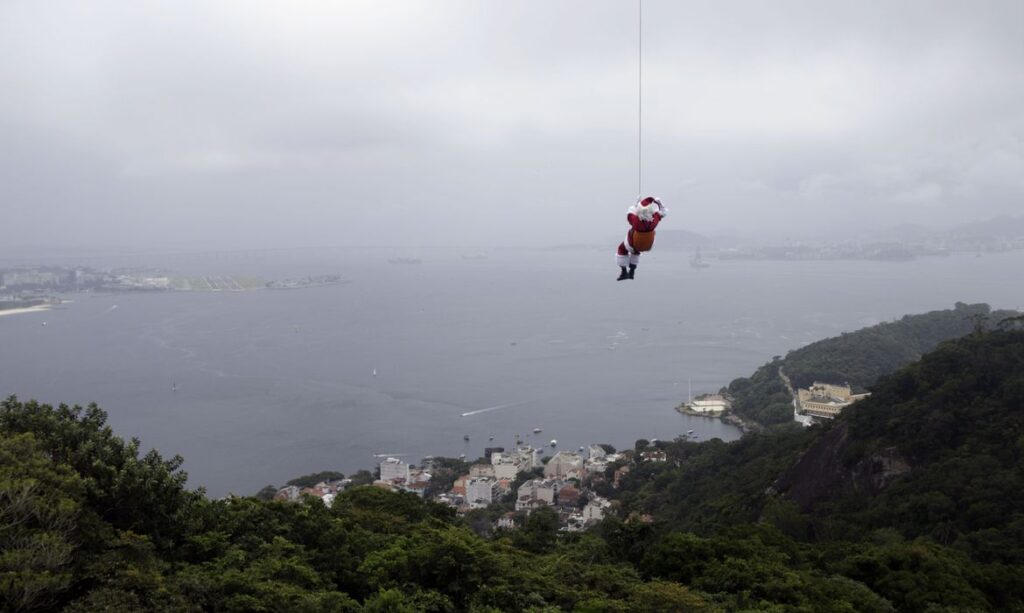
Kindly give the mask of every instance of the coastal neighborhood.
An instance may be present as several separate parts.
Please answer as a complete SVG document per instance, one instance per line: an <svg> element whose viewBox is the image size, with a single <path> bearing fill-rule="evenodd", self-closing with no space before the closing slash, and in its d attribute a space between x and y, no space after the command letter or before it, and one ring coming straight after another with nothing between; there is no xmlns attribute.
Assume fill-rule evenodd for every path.
<svg viewBox="0 0 1024 613"><path fill-rule="evenodd" d="M316 275L267 281L259 277L234 275L174 276L170 272L159 270L122 268L109 270L97 270L86 267L66 267L40 266L0 269L0 312L30 309L40 310L62 302L55 294L83 292L109 292L113 293L134 292L238 292L267 289L272 290L300 289L338 284L346 282L338 275Z"/></svg>
<svg viewBox="0 0 1024 613"><path fill-rule="evenodd" d="M384 457L378 464L373 486L396 492L405 492L452 507L458 515L485 511L492 517L491 529L514 529L522 525L530 514L543 507L557 513L560 530L571 532L586 530L602 520L615 506L605 493L618 487L620 481L636 463L666 462L666 454L655 447L617 451L608 444L592 444L577 451L559 451L548 457L542 449L523 444L507 451L502 447L488 448L484 456L475 462L469 463L446 458L425 458L419 467L395 457ZM310 497L330 506L338 494L356 483L352 479L338 479L304 487L290 485L277 490L273 499L298 502Z"/></svg>

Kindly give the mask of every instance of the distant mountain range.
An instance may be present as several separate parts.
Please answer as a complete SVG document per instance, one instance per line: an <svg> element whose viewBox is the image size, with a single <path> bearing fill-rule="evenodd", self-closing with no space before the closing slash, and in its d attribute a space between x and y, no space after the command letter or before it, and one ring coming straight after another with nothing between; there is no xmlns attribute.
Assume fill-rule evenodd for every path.
<svg viewBox="0 0 1024 613"><path fill-rule="evenodd" d="M949 227L938 227L921 224L907 223L897 225L889 228L880 234L881 238L909 242L920 241L937 238L982 239L1006 239L1024 236L1024 216L1001 216L990 219L959 224Z"/></svg>

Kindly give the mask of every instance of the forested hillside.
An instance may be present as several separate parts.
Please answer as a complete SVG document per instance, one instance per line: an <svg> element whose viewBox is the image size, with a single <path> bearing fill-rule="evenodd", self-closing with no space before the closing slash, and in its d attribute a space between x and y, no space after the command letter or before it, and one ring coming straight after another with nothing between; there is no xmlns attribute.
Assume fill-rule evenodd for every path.
<svg viewBox="0 0 1024 613"><path fill-rule="evenodd" d="M877 384L872 395L826 427L781 429L750 435L735 443L659 442L669 461L640 463L611 491L619 510L588 533L560 534L552 511L534 510L523 527L485 539L474 534L448 507L370 487L356 487L340 495L330 509L316 499L293 504L238 497L215 501L186 488L180 457L167 460L113 435L100 408L56 408L10 398L0 408L0 609L20 611L671 611L693 610L862 611L1024 610L1024 331L977 332L943 346Z"/></svg>
<svg viewBox="0 0 1024 613"><path fill-rule="evenodd" d="M929 602L944 602L951 610L1020 608L1024 578L1024 363L1024 331L976 333L944 344L921 360L878 382L871 397L849 408L835 423L803 429L798 426L749 435L734 444L673 442L663 445L671 465L648 465L622 482L623 513L650 512L658 520L647 541L634 543L640 565L683 533L694 533L716 540L746 524L771 525L786 535L776 543L776 552L790 560L859 581L903 610L924 610ZM659 554L668 564L679 552Z"/></svg>
<svg viewBox="0 0 1024 613"><path fill-rule="evenodd" d="M864 391L882 376L888 374L917 359L944 341L961 337L978 327L993 327L1005 319L1018 315L1015 311L993 310L986 304L972 304L957 303L953 309L906 316L896 321L884 323L816 342L790 352L782 359L777 358L759 368L751 377L735 379L727 387L734 399L733 410L745 419L766 427L792 421L792 398L777 372L782 368L794 387L807 387L816 381L835 383L848 383L857 391Z"/></svg>

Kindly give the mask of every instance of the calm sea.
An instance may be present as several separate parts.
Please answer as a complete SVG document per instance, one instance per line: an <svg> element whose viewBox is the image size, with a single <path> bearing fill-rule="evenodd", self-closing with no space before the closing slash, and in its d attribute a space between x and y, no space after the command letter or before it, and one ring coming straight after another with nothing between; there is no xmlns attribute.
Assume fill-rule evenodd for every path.
<svg viewBox="0 0 1024 613"><path fill-rule="evenodd" d="M951 307L955 301L986 302L1001 308L1024 307L1024 285L1013 281L1024 268L1024 252L925 259L909 262L711 262L711 269L690 269L688 253L664 251L647 255L634 282L614 282L617 269L606 251L399 251L333 250L152 257L131 264L168 267L181 274L261 275L267 278L338 273L351 282L323 288L235 293L85 294L67 296L74 302L49 312L0 317L0 394L52 403L99 403L120 435L138 437L165 455L183 454L192 485L205 485L211 494L246 493L310 472L333 468L347 473L374 465L374 454L400 455L415 463L427 455L478 457L486 446L512 446L516 434L537 445L557 438L559 450L601 441L625 448L639 438L671 439L692 429L697 439L735 439L739 432L713 419L681 416L672 409L688 395L715 390L777 355L812 341L912 313ZM81 262L99 267L130 263L96 260ZM419 258L420 264L388 263L392 258Z"/></svg>

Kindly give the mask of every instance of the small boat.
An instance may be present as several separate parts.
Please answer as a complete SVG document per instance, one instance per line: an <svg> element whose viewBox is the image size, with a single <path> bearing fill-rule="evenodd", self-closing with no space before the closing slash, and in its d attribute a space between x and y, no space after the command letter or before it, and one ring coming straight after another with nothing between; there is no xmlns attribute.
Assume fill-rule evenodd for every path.
<svg viewBox="0 0 1024 613"><path fill-rule="evenodd" d="M459 459L465 459L466 455L464 454L460 454Z"/></svg>
<svg viewBox="0 0 1024 613"><path fill-rule="evenodd" d="M556 439L552 439L550 442L550 446L553 447L557 446L557 441Z"/></svg>
<svg viewBox="0 0 1024 613"><path fill-rule="evenodd" d="M495 436L491 435L488 440L491 441L493 441Z"/></svg>
<svg viewBox="0 0 1024 613"><path fill-rule="evenodd" d="M583 452L585 449L585 447L583 446L579 446L578 449L578 451Z"/></svg>
<svg viewBox="0 0 1024 613"><path fill-rule="evenodd" d="M375 378L377 375L377 370L375 367L372 372L372 374Z"/></svg>
<svg viewBox="0 0 1024 613"><path fill-rule="evenodd" d="M687 433L688 435L692 435L694 432L694 430L690 429L692 430L688 430Z"/></svg>
<svg viewBox="0 0 1024 613"><path fill-rule="evenodd" d="M468 435L464 435L463 439L468 442L470 439L469 435L467 434Z"/></svg>
<svg viewBox="0 0 1024 613"><path fill-rule="evenodd" d="M538 434L542 432L542 429L538 427L536 428L534 428L533 431L534 434Z"/></svg>
<svg viewBox="0 0 1024 613"><path fill-rule="evenodd" d="M692 268L699 269L711 267L709 266L711 265L702 259L699 246L698 245L695 256L691 259L690 264Z"/></svg>

